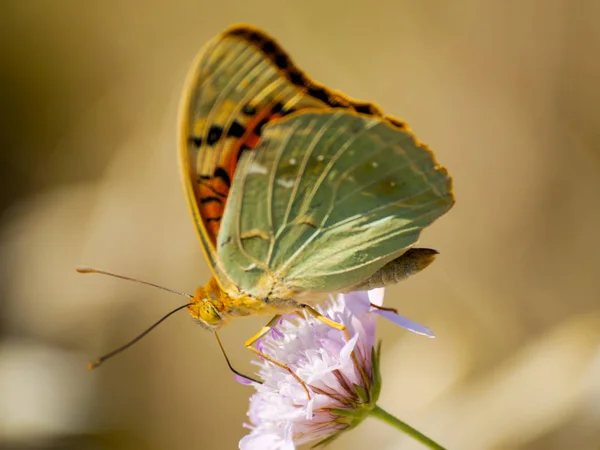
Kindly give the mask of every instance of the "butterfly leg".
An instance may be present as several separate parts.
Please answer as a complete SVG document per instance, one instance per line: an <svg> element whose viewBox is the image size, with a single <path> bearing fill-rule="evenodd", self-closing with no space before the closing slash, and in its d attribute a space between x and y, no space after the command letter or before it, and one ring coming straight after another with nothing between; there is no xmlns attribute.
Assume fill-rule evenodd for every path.
<svg viewBox="0 0 600 450"><path fill-rule="evenodd" d="M274 315L269 321L266 325L262 327L260 331L247 340L246 341L244 346L249 347L252 345L270 331L276 326L281 318L281 315Z"/></svg>
<svg viewBox="0 0 600 450"><path fill-rule="evenodd" d="M348 342L351 338L346 326L330 319L320 313L315 309L311 306L306 304L301 304L302 309L315 318L325 324L343 332L345 338ZM355 366L359 372L363 382L365 386L368 386L370 383L362 367L358 362L354 349L351 354L352 359Z"/></svg>
<svg viewBox="0 0 600 450"><path fill-rule="evenodd" d="M229 368L232 372L240 377L245 378L246 380L260 384L262 384L262 382L250 376L244 374L235 369L230 362L230 361L226 353L219 336L217 332L215 330L214 334L220 348L224 357Z"/></svg>
<svg viewBox="0 0 600 450"><path fill-rule="evenodd" d="M287 365L276 360L265 354L252 346L257 341L276 326L281 318L281 315L275 315L261 330L245 342L245 346L251 351L262 358L285 370L293 376L301 385L305 391L309 400L311 399L310 391L307 386Z"/></svg>
<svg viewBox="0 0 600 450"><path fill-rule="evenodd" d="M370 303L370 306L379 310L392 312L396 314L399 314L397 309L389 307L385 307Z"/></svg>

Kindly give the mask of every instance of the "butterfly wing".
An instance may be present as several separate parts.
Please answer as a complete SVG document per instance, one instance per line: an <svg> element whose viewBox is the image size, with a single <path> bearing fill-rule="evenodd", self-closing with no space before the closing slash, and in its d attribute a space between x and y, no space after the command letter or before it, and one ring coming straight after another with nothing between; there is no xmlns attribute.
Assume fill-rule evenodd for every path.
<svg viewBox="0 0 600 450"><path fill-rule="evenodd" d="M422 230L450 209L454 201L451 191L451 181L445 169L437 164L431 151L419 144L409 132L400 130L384 119L342 110L328 110L298 113L266 125L255 151L241 155L218 238L218 252L226 272L242 291L259 298L287 298L303 293L340 291L362 281L415 244Z"/></svg>
<svg viewBox="0 0 600 450"><path fill-rule="evenodd" d="M216 240L240 156L256 148L264 125L296 111L311 109L345 108L369 115L382 116L382 112L374 105L350 99L311 80L295 66L288 56L274 40L260 30L246 26L236 26L216 37L205 46L193 63L184 92L180 117L179 159L186 197L208 262L222 287L235 285L238 280L229 278L223 269L215 247ZM405 127L401 121L388 118L398 128Z"/></svg>

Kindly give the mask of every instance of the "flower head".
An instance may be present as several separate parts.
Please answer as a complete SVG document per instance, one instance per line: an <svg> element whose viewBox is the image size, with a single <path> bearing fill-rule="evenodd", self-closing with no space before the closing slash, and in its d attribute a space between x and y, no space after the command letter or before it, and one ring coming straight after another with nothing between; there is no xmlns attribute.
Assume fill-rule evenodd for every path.
<svg viewBox="0 0 600 450"><path fill-rule="evenodd" d="M382 309L383 289L342 294L330 300L326 308L319 308L319 312L330 319L346 326L352 339L346 341L342 332L312 317L301 319L296 316L284 317L278 327L260 340L258 349L270 357L285 364L301 379L305 382L311 392L310 400L301 384L287 371L265 360L256 361L263 384L253 384L257 391L250 399L249 419L251 432L240 441L240 450L273 450L278 449L293 450L296 445L315 440L325 443L330 442L343 431L355 427L368 415L375 406L381 387L379 367L379 348L375 346L375 323L377 315L382 315L408 330L433 337L428 328L413 322L388 309Z"/></svg>

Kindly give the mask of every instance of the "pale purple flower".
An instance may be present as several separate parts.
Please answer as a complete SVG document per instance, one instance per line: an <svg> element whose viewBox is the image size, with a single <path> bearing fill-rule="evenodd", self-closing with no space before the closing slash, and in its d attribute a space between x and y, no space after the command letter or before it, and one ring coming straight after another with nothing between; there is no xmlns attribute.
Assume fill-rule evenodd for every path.
<svg viewBox="0 0 600 450"><path fill-rule="evenodd" d="M318 308L320 313L346 326L351 337L349 341L344 340L343 333L311 317L286 316L277 327L277 331L271 332L261 339L260 350L276 360L286 364L306 383L311 393L310 401L302 386L288 372L265 360L254 361L259 367L258 375L263 380L263 384L252 383L257 391L250 399L249 418L251 432L240 441L239 447L243 450L294 450L296 445L319 439L323 443L329 442L343 431L355 427L370 413L377 401L381 387L379 368L379 350L376 346L375 332L377 315L381 315L408 330L433 337L430 330L391 311L378 309L371 305L382 306L384 289L375 289L370 291L353 292L332 297L326 308ZM356 365L352 357L353 350L356 357Z"/></svg>

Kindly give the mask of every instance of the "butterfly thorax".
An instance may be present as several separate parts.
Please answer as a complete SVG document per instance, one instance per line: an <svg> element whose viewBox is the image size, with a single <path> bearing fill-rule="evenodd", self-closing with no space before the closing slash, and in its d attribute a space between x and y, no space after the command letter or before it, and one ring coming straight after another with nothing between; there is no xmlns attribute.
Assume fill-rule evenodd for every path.
<svg viewBox="0 0 600 450"><path fill-rule="evenodd" d="M214 277L204 286L197 289L188 309L189 313L203 326L212 331L218 330L227 324L233 317L272 315L289 313L299 309L299 305L293 299L260 299L238 292L225 292Z"/></svg>

